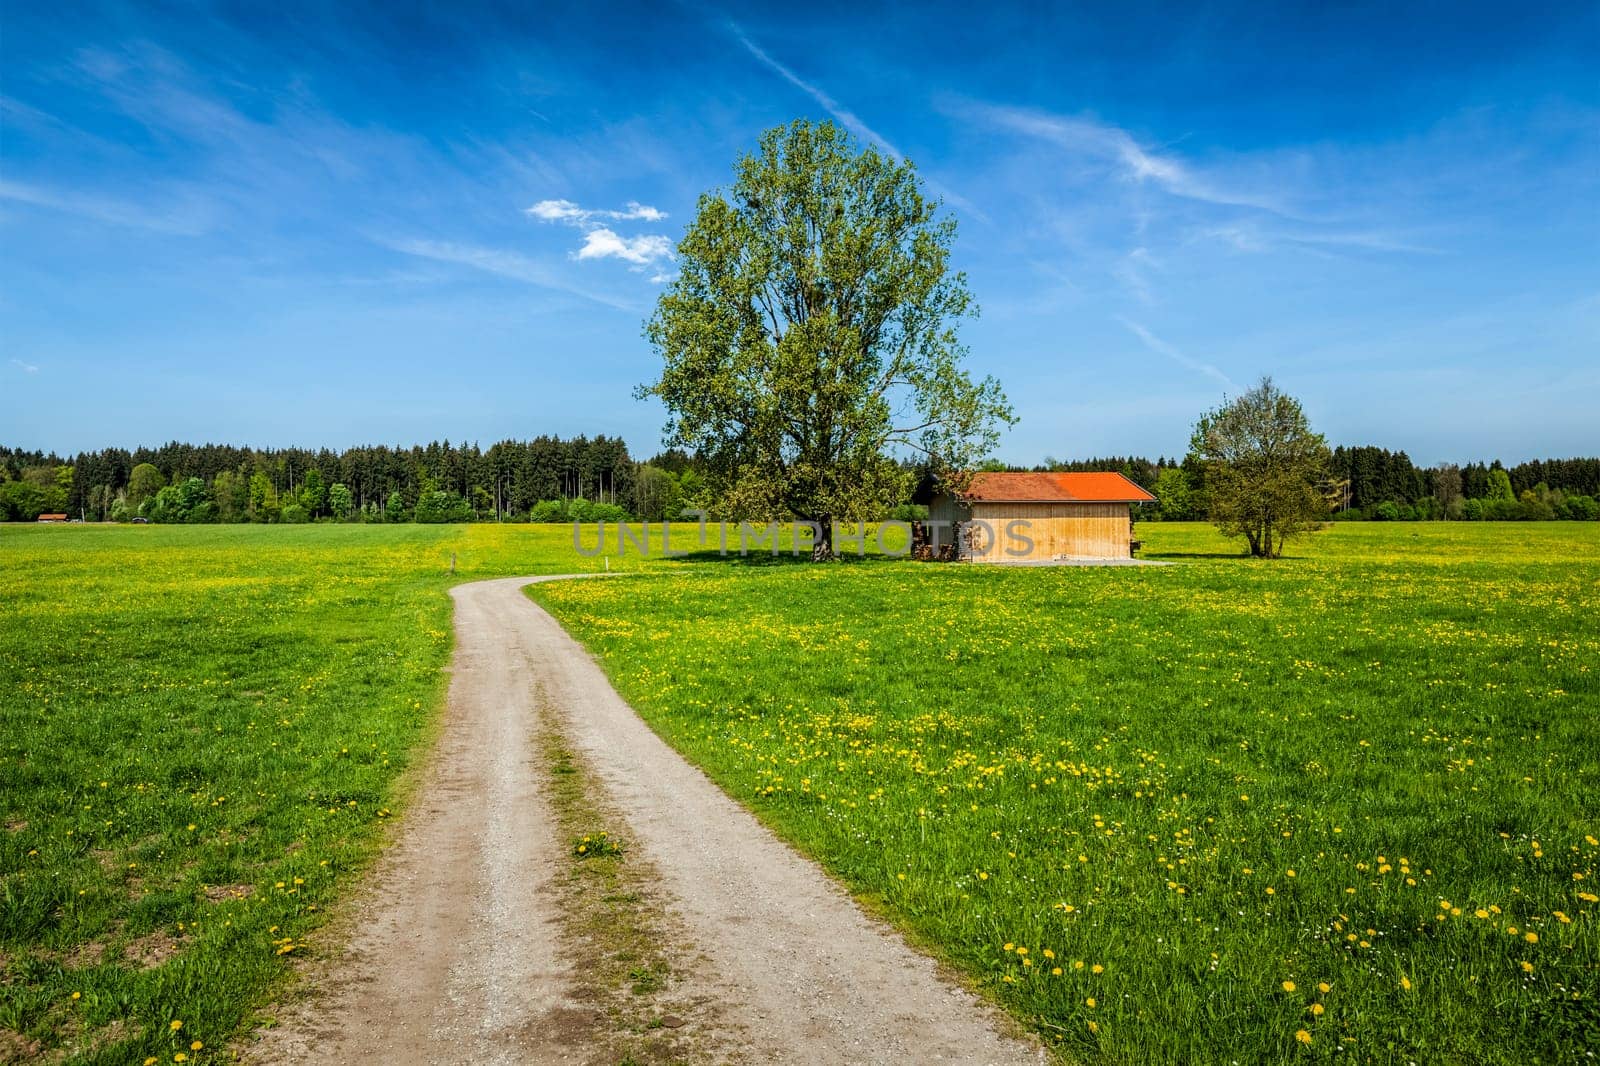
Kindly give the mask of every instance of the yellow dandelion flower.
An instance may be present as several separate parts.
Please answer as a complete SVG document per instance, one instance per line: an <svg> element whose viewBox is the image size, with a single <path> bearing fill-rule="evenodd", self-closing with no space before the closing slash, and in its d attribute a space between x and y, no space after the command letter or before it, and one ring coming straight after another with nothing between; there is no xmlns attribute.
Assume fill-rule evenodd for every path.
<svg viewBox="0 0 1600 1066"><path fill-rule="evenodd" d="M1051 969L1052 975L1056 976L1060 976L1063 972L1062 968L1058 966Z"/></svg>
<svg viewBox="0 0 1600 1066"><path fill-rule="evenodd" d="M202 1041L196 1040L191 1043L190 1048L191 1050L196 1051L202 1050L204 1046Z"/></svg>
<svg viewBox="0 0 1600 1066"><path fill-rule="evenodd" d="M1520 964L1521 969L1526 973L1532 974L1535 968L1533 963L1526 961L1522 961Z"/></svg>
<svg viewBox="0 0 1600 1066"><path fill-rule="evenodd" d="M181 1030L184 1023L180 1020L172 1020L169 1025L169 1029L174 1032Z"/></svg>
<svg viewBox="0 0 1600 1066"><path fill-rule="evenodd" d="M1101 974L1105 972L1105 967L1100 964L1095 964L1090 968L1092 974Z"/></svg>
<svg viewBox="0 0 1600 1066"><path fill-rule="evenodd" d="M1524 935L1525 941L1531 944L1538 942L1539 938L1537 933L1530 931Z"/></svg>
<svg viewBox="0 0 1600 1066"><path fill-rule="evenodd" d="M1089 997L1085 1000L1086 1006L1092 1009L1096 1007L1097 1003L1095 997Z"/></svg>
<svg viewBox="0 0 1600 1066"><path fill-rule="evenodd" d="M1319 1017L1323 1014L1325 1009L1323 1005L1319 1003L1313 1003L1309 1008L1310 1012L1315 1016Z"/></svg>
<svg viewBox="0 0 1600 1066"><path fill-rule="evenodd" d="M1402 988L1407 991L1411 990L1412 984L1408 977L1402 976L1400 979L1400 983Z"/></svg>
<svg viewBox="0 0 1600 1066"><path fill-rule="evenodd" d="M1310 1045L1312 1042L1311 1034L1305 1029L1296 1030L1295 1038L1298 1042L1304 1045Z"/></svg>
<svg viewBox="0 0 1600 1066"><path fill-rule="evenodd" d="M1326 995L1331 989L1331 985L1326 982L1319 982L1317 986L1319 992Z"/></svg>
<svg viewBox="0 0 1600 1066"><path fill-rule="evenodd" d="M1284 992L1293 993L1296 989L1296 985L1294 981L1290 980L1284 980L1281 986Z"/></svg>

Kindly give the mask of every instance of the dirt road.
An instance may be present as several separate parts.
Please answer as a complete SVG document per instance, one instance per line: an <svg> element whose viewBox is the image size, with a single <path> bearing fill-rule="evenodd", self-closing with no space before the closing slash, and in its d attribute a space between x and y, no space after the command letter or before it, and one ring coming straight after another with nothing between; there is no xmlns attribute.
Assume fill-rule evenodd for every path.
<svg viewBox="0 0 1600 1066"><path fill-rule="evenodd" d="M442 740L398 835L352 915L344 953L309 974L319 993L287 1011L247 1054L256 1062L535 1063L641 1060L824 1063L1015 1063L1044 1061L1036 1045L1011 1035L1005 1022L861 909L814 865L786 847L651 732L619 697L589 655L520 590L531 578L465 584L454 589L457 644ZM603 894L579 874L571 843L572 826L601 818L629 847Z"/></svg>

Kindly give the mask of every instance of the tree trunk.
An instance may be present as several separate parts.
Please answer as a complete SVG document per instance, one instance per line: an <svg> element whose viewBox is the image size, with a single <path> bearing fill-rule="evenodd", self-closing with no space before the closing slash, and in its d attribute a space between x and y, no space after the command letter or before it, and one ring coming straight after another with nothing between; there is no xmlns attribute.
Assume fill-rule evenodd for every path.
<svg viewBox="0 0 1600 1066"><path fill-rule="evenodd" d="M830 561L836 558L832 545L833 519L831 514L819 516L816 522L817 529L813 543L812 558L813 562Z"/></svg>

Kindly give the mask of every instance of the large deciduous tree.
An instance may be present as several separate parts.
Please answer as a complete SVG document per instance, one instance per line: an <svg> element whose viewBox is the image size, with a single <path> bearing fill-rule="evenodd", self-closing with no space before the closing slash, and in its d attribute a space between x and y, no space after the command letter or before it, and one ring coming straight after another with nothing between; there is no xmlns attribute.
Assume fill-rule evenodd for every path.
<svg viewBox="0 0 1600 1066"><path fill-rule="evenodd" d="M1255 387L1203 416L1192 431L1191 451L1203 462L1209 517L1225 535L1246 537L1251 556L1277 558L1286 539L1311 529L1326 515L1327 505L1317 487L1331 457L1323 436L1312 431L1300 402L1278 389L1267 376Z"/></svg>
<svg viewBox="0 0 1600 1066"><path fill-rule="evenodd" d="M800 120L765 132L755 153L739 159L732 186L701 196L695 217L677 248L679 273L661 297L645 334L665 362L659 380L638 390L668 407L667 443L693 450L706 462L718 502L730 517L779 518L790 514L815 523L814 558L833 556L833 522L877 518L909 491L910 472L897 458L914 457L936 469L958 475L995 447L1000 427L1015 422L1008 402L992 377L975 382L962 365L967 351L957 338L957 321L977 312L963 275L949 265L957 224L924 196L913 166L858 144L840 127Z"/></svg>

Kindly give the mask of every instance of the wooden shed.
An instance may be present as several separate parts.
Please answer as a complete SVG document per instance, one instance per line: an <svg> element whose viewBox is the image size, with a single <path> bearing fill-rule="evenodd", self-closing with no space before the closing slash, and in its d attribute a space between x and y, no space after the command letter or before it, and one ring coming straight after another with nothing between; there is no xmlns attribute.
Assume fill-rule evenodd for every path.
<svg viewBox="0 0 1600 1066"><path fill-rule="evenodd" d="M976 562L1037 561L1080 559L1128 559L1132 553L1130 504L1155 501L1155 497L1118 472L1062 473L984 473L975 475L962 493L938 492L929 501L929 523L940 523L941 539L951 539L950 530L958 530L959 558Z"/></svg>

